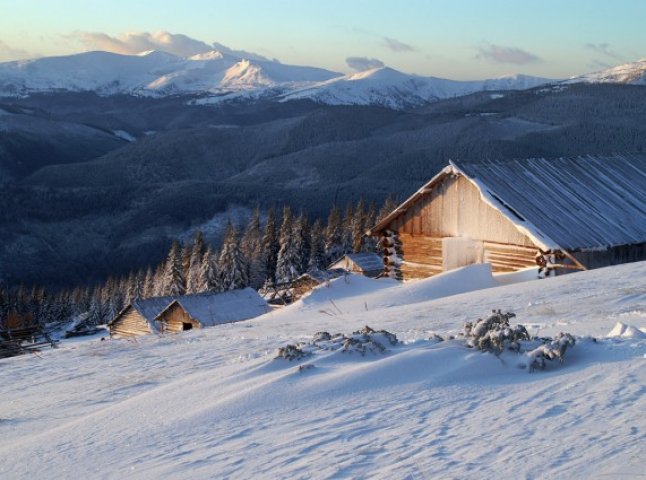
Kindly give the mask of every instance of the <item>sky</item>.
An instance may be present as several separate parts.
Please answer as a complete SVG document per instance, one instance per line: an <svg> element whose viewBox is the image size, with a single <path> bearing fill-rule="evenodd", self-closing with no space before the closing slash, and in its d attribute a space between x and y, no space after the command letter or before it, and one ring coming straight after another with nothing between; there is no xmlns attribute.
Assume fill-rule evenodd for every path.
<svg viewBox="0 0 646 480"><path fill-rule="evenodd" d="M344 73L384 65L409 73L463 80L487 78L515 73L557 78L563 78L646 58L646 0L401 0L397 1L383 0L174 0L0 0L0 61L76 53L91 50L111 50L122 54L155 48L183 55L210 49L214 43L291 64L317 66Z"/></svg>

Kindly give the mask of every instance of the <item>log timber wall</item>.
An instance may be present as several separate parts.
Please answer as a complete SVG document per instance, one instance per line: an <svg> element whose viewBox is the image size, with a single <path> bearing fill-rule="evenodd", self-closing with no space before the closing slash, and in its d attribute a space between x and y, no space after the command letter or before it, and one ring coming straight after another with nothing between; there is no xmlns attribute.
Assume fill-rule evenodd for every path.
<svg viewBox="0 0 646 480"><path fill-rule="evenodd" d="M110 325L110 335L129 336L142 335L151 333L150 326L146 320L136 309L130 306L122 312L118 318Z"/></svg>
<svg viewBox="0 0 646 480"><path fill-rule="evenodd" d="M463 176L449 175L425 195L409 206L408 210L391 222L382 232L381 243L385 252L386 269L390 276L403 279L422 278L434 275L448 269L470 263L484 262L491 263L494 272L514 271L536 265L536 256L539 250L527 236L519 232L509 220L482 199L479 190Z"/></svg>

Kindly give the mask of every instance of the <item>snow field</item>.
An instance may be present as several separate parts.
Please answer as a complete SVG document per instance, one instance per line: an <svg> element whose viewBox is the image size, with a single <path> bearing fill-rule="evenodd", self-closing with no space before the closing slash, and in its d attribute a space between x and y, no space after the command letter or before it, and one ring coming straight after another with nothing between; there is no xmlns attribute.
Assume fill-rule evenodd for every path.
<svg viewBox="0 0 646 480"><path fill-rule="evenodd" d="M255 319L175 336L140 337L135 340L73 342L36 355L0 360L0 477L85 478L481 478L504 475L510 478L619 478L643 473L641 456L646 439L646 372L645 368L646 341L640 334L646 332L646 261L566 276L497 287L486 266L473 266L430 279L404 284L353 276L337 279L299 302ZM465 348L461 341L429 341L434 332L445 337L461 331L466 321L473 321L497 309L517 313L512 322L524 324L532 335L555 335L562 331L578 335L576 346L567 352L564 365L552 361L546 370L532 373L517 367L515 354L492 355ZM300 361L274 360L278 347L311 338L318 331L350 333L365 325L394 332L402 342L382 354L347 354L320 350ZM302 364L315 366L301 371Z"/></svg>

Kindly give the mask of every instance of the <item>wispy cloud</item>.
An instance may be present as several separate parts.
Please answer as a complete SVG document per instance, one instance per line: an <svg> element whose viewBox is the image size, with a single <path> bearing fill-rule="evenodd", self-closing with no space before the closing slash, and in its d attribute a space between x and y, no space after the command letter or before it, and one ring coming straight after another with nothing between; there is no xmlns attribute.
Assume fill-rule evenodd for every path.
<svg viewBox="0 0 646 480"><path fill-rule="evenodd" d="M378 59L374 58L362 57L346 57L346 64L352 69L356 71L363 71L371 69L384 67L384 63Z"/></svg>
<svg viewBox="0 0 646 480"><path fill-rule="evenodd" d="M14 48L9 45L1 40L0 41L0 61L8 61L25 59L29 58L33 58L39 56L25 50Z"/></svg>
<svg viewBox="0 0 646 480"><path fill-rule="evenodd" d="M387 48L394 52L400 53L407 52L411 52L416 51L416 48L410 45L393 38L384 36L382 39L382 44Z"/></svg>
<svg viewBox="0 0 646 480"><path fill-rule="evenodd" d="M603 70L607 69L612 68L612 65L597 59L594 59L589 63L586 66L592 70Z"/></svg>
<svg viewBox="0 0 646 480"><path fill-rule="evenodd" d="M615 59L620 59L623 57L613 50L612 50L609 43L588 43L584 45L586 49L607 57Z"/></svg>
<svg viewBox="0 0 646 480"><path fill-rule="evenodd" d="M490 60L499 63L507 63L519 65L523 65L537 62L541 60L537 55L522 49L514 47L503 46L491 44L485 44L477 47L478 53L476 57L486 60Z"/></svg>
<svg viewBox="0 0 646 480"><path fill-rule="evenodd" d="M222 52L245 58L266 60L262 56L248 52L233 50L219 43L209 44L200 40L195 39L183 34L176 34L164 31L151 33L145 32L124 33L118 36L113 36L100 32L76 32L67 38L80 42L87 50L100 50L123 54L135 54L151 50L159 50L182 57L188 57L216 49Z"/></svg>

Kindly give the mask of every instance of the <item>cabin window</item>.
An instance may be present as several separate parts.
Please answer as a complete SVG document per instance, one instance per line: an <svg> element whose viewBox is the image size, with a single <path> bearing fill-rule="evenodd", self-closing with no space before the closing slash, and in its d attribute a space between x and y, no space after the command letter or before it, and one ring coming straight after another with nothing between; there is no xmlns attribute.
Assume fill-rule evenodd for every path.
<svg viewBox="0 0 646 480"><path fill-rule="evenodd" d="M188 322L183 322L182 325L182 331L191 330L193 327L192 323Z"/></svg>

